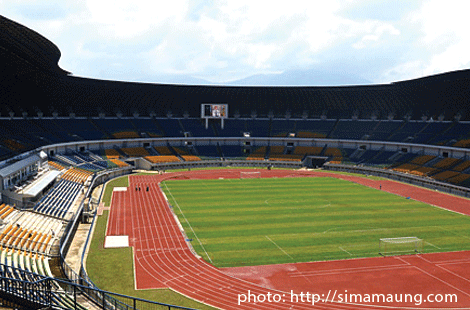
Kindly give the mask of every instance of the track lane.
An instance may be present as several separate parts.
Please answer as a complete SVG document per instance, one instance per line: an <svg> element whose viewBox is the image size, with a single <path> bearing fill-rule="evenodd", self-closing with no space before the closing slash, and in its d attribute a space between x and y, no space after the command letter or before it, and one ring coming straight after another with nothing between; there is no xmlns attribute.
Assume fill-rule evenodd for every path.
<svg viewBox="0 0 470 310"><path fill-rule="evenodd" d="M252 283L223 274L220 270L193 255L184 239L173 215L158 185L163 180L169 177L173 179L201 178L239 178L239 170L226 172L222 171L211 171L184 173L159 176L130 176L130 190L136 185L143 189L149 186L149 191L129 191L126 200L131 211L130 217L119 217L119 221L131 221L132 225L125 230L130 236L131 244L134 248L134 257L136 277L136 288L169 287L189 297L223 309L374 309L374 306L344 304L318 303L314 306L297 303L257 304L237 305L238 294L246 294L249 290L254 294L281 294L286 292L266 289ZM269 174L262 170L262 176L278 177L301 176L325 176L340 177L336 174L320 172L311 173L287 171L275 171ZM342 176L341 178L375 188L380 186L376 181L358 177ZM124 212L118 208L114 211ZM109 219L116 220L117 216Z"/></svg>

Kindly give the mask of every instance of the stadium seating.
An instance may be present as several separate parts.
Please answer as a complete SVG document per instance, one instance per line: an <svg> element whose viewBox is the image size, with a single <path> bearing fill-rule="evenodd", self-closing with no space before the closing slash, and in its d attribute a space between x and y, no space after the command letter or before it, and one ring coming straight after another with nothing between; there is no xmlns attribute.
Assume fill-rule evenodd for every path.
<svg viewBox="0 0 470 310"><path fill-rule="evenodd" d="M287 137L287 135L291 133L295 134L295 121L291 120L276 120L276 119L271 121L271 136L274 137Z"/></svg>
<svg viewBox="0 0 470 310"><path fill-rule="evenodd" d="M191 155L181 155L181 157L182 157L184 161L201 161L201 158L197 156Z"/></svg>
<svg viewBox="0 0 470 310"><path fill-rule="evenodd" d="M105 156L109 159L118 159L120 157L120 153L116 150L114 149L105 149Z"/></svg>
<svg viewBox="0 0 470 310"><path fill-rule="evenodd" d="M108 167L109 166L103 167L103 165L107 163L105 162L101 162L101 164L85 163L76 166L76 167L81 169L88 170L94 172L100 171Z"/></svg>
<svg viewBox="0 0 470 310"><path fill-rule="evenodd" d="M406 164L402 164L394 168L393 169L393 170L406 173L409 173L414 170L420 167L419 165L404 163Z"/></svg>
<svg viewBox="0 0 470 310"><path fill-rule="evenodd" d="M369 140L378 141L388 141L390 136L401 126L404 124L404 121L389 121L383 120L379 122L379 123L370 134L369 139Z"/></svg>
<svg viewBox="0 0 470 310"><path fill-rule="evenodd" d="M175 162L179 162L180 160L179 158L173 155L162 155L160 156L148 156L144 157L144 158L152 163L162 163Z"/></svg>
<svg viewBox="0 0 470 310"><path fill-rule="evenodd" d="M266 119L260 119L252 120L254 119L249 119L247 120L246 121L246 131L250 133L252 138L253 137L269 137L270 135L270 120Z"/></svg>
<svg viewBox="0 0 470 310"><path fill-rule="evenodd" d="M212 129L212 127L208 127L208 129L205 129L205 125L204 125L203 121L204 120L191 118L192 119L181 119L181 123L184 129L184 132L189 132L191 137L210 137L215 136L214 132Z"/></svg>
<svg viewBox="0 0 470 310"><path fill-rule="evenodd" d="M39 135L55 143L63 142L76 141L79 139L73 136L66 130L58 125L55 121L51 120L37 119L30 119L31 123L38 128L41 128L42 132Z"/></svg>
<svg viewBox="0 0 470 310"><path fill-rule="evenodd" d="M464 161L453 168L454 171L457 171L462 172L470 168L470 160L465 160L467 161Z"/></svg>
<svg viewBox="0 0 470 310"><path fill-rule="evenodd" d="M378 126L379 122L378 121L364 120L340 120L334 130L331 134L331 138L363 140L367 140L374 129Z"/></svg>
<svg viewBox="0 0 470 310"><path fill-rule="evenodd" d="M451 183L459 185L464 182L470 179L470 174L467 174L461 173L447 180Z"/></svg>
<svg viewBox="0 0 470 310"><path fill-rule="evenodd" d="M327 137L333 129L336 122L335 120L296 120L296 137L305 138L318 138Z"/></svg>
<svg viewBox="0 0 470 310"><path fill-rule="evenodd" d="M173 155L173 154L169 148L165 146L158 146L153 148L158 152L159 155ZM179 154L181 153L178 153L180 149L174 148L177 153ZM181 154L183 154L182 152Z"/></svg>
<svg viewBox="0 0 470 310"><path fill-rule="evenodd" d="M411 121L410 122L406 122L399 128L390 136L389 141L404 142L404 141L413 142L414 139L416 134L422 130L427 126L427 123L423 122L419 122Z"/></svg>
<svg viewBox="0 0 470 310"><path fill-rule="evenodd" d="M111 137L118 138L120 134L124 134L128 133L135 136L132 137L141 137L137 133L133 125L129 119L122 118L118 118L93 118L89 120L93 124L103 132L107 133L107 136ZM116 134L118 136L113 136Z"/></svg>
<svg viewBox="0 0 470 310"><path fill-rule="evenodd" d="M424 156L419 156L413 159L410 163L413 164L419 165L423 165L435 158L436 158L436 156L428 155L422 155Z"/></svg>
<svg viewBox="0 0 470 310"><path fill-rule="evenodd" d="M323 149L323 147L312 147L296 146L293 153L297 155L320 155ZM324 154L327 156L330 156L326 154Z"/></svg>
<svg viewBox="0 0 470 310"><path fill-rule="evenodd" d="M269 158L270 161L292 161L299 162L301 161L303 157L302 155L284 154L271 154Z"/></svg>
<svg viewBox="0 0 470 310"><path fill-rule="evenodd" d="M414 140L413 138L413 143L419 143L428 144L430 140L437 138L441 133L446 131L452 124L451 122L428 122L427 125L423 129L416 133Z"/></svg>
<svg viewBox="0 0 470 310"><path fill-rule="evenodd" d="M200 157L206 157L210 158L210 157L214 158L218 158L222 157L217 147L218 146L210 145L198 145L195 147L197 151L197 155Z"/></svg>
<svg viewBox="0 0 470 310"><path fill-rule="evenodd" d="M396 152L390 151L368 151L368 155L363 155L362 157L365 163L369 165L389 165L393 163L394 162L390 160L390 158L397 153Z"/></svg>
<svg viewBox="0 0 470 310"><path fill-rule="evenodd" d="M432 176L432 178L437 180L442 181L456 177L458 174L459 176L459 172L451 171L443 171L441 172L436 174Z"/></svg>
<svg viewBox="0 0 470 310"><path fill-rule="evenodd" d="M445 158L441 160L433 165L433 167L441 169L448 169L456 165L462 161L460 159L452 158Z"/></svg>
<svg viewBox="0 0 470 310"><path fill-rule="evenodd" d="M266 155L267 149L267 147L263 147L265 146L257 148L245 159L250 160L257 160L264 159Z"/></svg>
<svg viewBox="0 0 470 310"><path fill-rule="evenodd" d="M76 168L70 168L72 169L68 169L62 176L62 179L69 180L76 183L83 184L93 175L93 173L82 169Z"/></svg>
<svg viewBox="0 0 470 310"><path fill-rule="evenodd" d="M158 126L154 119L149 117L140 117L137 119L133 119L129 121L133 124L137 131L139 133L144 137L148 136L149 137L162 137L165 135L164 134Z"/></svg>
<svg viewBox="0 0 470 310"><path fill-rule="evenodd" d="M105 133L101 131L91 123L88 119L80 118L74 118L71 122L71 118L60 118L52 120L62 132L68 132L70 136L74 138L74 140L99 140L103 139L107 137Z"/></svg>
<svg viewBox="0 0 470 310"><path fill-rule="evenodd" d="M456 147L466 148L470 147L470 139L464 139L460 140L454 143L453 146Z"/></svg>
<svg viewBox="0 0 470 310"><path fill-rule="evenodd" d="M109 161L116 165L118 167L125 167L129 166L128 164L118 159L109 159Z"/></svg>
<svg viewBox="0 0 470 310"><path fill-rule="evenodd" d="M283 154L285 153L285 147L283 146L271 146L270 149L270 155L274 155Z"/></svg>
<svg viewBox="0 0 470 310"><path fill-rule="evenodd" d="M167 137L184 137L184 129L182 128L180 123L178 119L171 119L159 118L155 120L161 129L163 127L166 138Z"/></svg>
<svg viewBox="0 0 470 310"><path fill-rule="evenodd" d="M247 132L246 124L245 120L237 119L228 119L224 120L224 129L221 128L221 126L220 122L211 122L216 129L218 136L223 137L242 137L244 132Z"/></svg>
<svg viewBox="0 0 470 310"><path fill-rule="evenodd" d="M120 150L126 155L130 157L139 157L148 156L150 155L148 151L145 148L141 147L134 147L132 148L121 148Z"/></svg>
<svg viewBox="0 0 470 310"><path fill-rule="evenodd" d="M137 132L133 131L121 131L119 132L114 132L112 135L113 138L120 139L126 139L135 138L139 138L140 136Z"/></svg>
<svg viewBox="0 0 470 310"><path fill-rule="evenodd" d="M243 149L241 146L237 145L222 145L221 148L222 156L226 158L240 158L245 156L247 154L244 154Z"/></svg>
<svg viewBox="0 0 470 310"><path fill-rule="evenodd" d="M63 179L58 182L34 207L33 209L37 212L61 218L65 217L71 208L73 203L80 192L83 186L82 184L69 180L63 178Z"/></svg>

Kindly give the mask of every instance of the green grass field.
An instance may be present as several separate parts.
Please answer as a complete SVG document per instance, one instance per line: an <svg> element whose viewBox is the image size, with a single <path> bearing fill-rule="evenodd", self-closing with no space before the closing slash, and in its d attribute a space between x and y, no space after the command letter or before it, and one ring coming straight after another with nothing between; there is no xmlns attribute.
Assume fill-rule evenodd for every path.
<svg viewBox="0 0 470 310"><path fill-rule="evenodd" d="M274 178L270 179L245 179L166 181L162 187L173 208L198 254L218 267L225 267L314 261L379 256L379 238L415 236L424 239L424 252L436 252L470 250L470 217L444 210L425 204L353 183L333 178Z"/></svg>

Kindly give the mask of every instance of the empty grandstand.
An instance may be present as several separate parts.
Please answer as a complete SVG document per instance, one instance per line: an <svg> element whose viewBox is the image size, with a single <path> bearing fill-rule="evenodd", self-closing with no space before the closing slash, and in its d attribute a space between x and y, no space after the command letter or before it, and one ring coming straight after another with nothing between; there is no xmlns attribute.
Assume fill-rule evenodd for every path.
<svg viewBox="0 0 470 310"><path fill-rule="evenodd" d="M133 169L158 170L232 166L310 168L325 165L327 169L375 174L468 197L470 193L470 152L468 135L470 131L470 71L466 70L384 85L340 87L232 87L190 86L104 81L75 77L57 66L61 54L56 46L35 32L0 15L0 55L2 70L0 78L0 171L2 198L0 209L0 228L1 276L25 287L40 280L51 293L46 297L32 287L27 296L0 286L14 302L30 302L37 307L53 306L65 308L78 308L76 296L77 292L95 307L104 308L109 304L125 303L111 293L101 292L87 277L83 270L78 274L67 265L65 258L78 224L96 216L97 205L90 196L92 189L114 177L131 173ZM207 128L198 116L201 104L207 102L226 102L232 112L223 127L217 120L209 119ZM136 299L129 298L126 303L137 303Z"/></svg>

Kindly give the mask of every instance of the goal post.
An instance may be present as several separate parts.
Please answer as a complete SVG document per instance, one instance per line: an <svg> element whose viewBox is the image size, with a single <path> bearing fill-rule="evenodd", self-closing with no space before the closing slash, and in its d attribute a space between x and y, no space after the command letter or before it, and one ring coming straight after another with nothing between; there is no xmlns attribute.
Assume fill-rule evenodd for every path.
<svg viewBox="0 0 470 310"><path fill-rule="evenodd" d="M383 256L402 255L417 254L422 253L423 249L423 240L417 237L398 237L396 238L381 238L379 241L379 254Z"/></svg>
<svg viewBox="0 0 470 310"><path fill-rule="evenodd" d="M247 172L241 171L240 174L240 179L246 179L259 178L261 177L261 173L259 171Z"/></svg>

